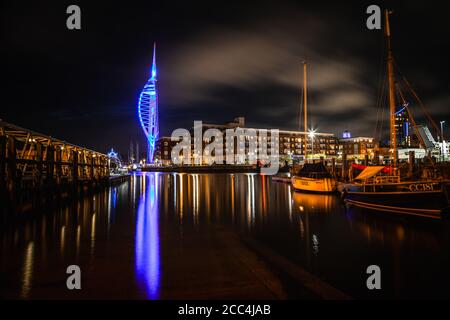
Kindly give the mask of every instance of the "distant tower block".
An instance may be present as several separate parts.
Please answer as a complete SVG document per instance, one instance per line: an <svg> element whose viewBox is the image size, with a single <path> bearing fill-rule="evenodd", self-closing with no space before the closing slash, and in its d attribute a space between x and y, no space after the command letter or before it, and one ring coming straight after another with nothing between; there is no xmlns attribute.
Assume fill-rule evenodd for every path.
<svg viewBox="0 0 450 320"><path fill-rule="evenodd" d="M344 139L351 138L351 133L349 131L345 130L342 135L342 136Z"/></svg>
<svg viewBox="0 0 450 320"><path fill-rule="evenodd" d="M138 107L138 114L141 126L147 138L148 143L147 158L147 163L153 163L154 158L155 144L158 138L159 133L158 112L158 94L156 84L157 80L156 57L155 59L156 49L156 44L154 44L153 59L151 70L151 76L144 87L140 95Z"/></svg>

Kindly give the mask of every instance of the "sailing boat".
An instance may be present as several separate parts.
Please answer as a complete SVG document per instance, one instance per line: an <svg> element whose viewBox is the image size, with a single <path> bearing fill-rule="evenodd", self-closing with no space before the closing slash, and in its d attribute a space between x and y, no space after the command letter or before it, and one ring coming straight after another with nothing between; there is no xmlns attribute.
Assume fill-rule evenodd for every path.
<svg viewBox="0 0 450 320"><path fill-rule="evenodd" d="M337 182L322 163L307 163L306 157L307 143L307 66L305 62L303 65L303 83L304 81L303 92L304 118L304 128L305 136L304 134L305 152L305 162L302 168L293 176L291 180L294 190L299 191L322 193L328 193L336 191ZM314 154L313 145L314 134L311 134L312 144L312 148L311 153Z"/></svg>
<svg viewBox="0 0 450 320"><path fill-rule="evenodd" d="M375 210L439 219L449 211L449 201L446 189L446 181L437 179L402 181L400 177L398 167L397 136L395 122L395 96L394 65L390 42L391 38L389 20L390 11L385 10L385 33L387 44L387 70L389 90L390 140L390 153L391 164L390 169L384 174L382 173L387 171L385 166L368 166L356 177L352 183L345 185L343 193L343 199L347 204Z"/></svg>

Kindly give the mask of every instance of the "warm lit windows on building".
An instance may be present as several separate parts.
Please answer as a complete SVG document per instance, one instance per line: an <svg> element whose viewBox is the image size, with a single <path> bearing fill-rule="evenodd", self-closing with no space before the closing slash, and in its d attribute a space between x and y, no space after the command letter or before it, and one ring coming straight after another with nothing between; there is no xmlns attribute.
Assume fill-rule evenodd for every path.
<svg viewBox="0 0 450 320"><path fill-rule="evenodd" d="M233 120L233 121L223 125L207 124L202 124L202 134L209 129L219 129L223 134L224 155L233 149L234 155L238 154L238 139L234 137L234 144L226 140L226 129L231 129L242 128L246 130L253 129L259 135L256 137L240 137L240 141L244 142L245 150L245 154L249 156L249 149L250 143L256 142L257 147L259 150L263 149L267 150L267 154L271 153L272 142L274 142L274 146L278 151L280 157L304 157L305 153L309 154L313 153L317 157L329 158L337 156L339 144L338 138L329 133L316 133L313 142L310 137L305 138L305 133L301 131L295 131L279 130L279 137L270 137L270 129L256 128L245 128L245 118L241 117ZM170 137L164 137L157 141L156 156L162 163L166 164L170 161L171 149L177 142L170 142ZM195 143L194 132L192 128L191 133L192 140L191 147L191 160L200 155L195 155L194 147ZM267 136L262 138L259 134L261 130L267 130ZM210 141L203 141L203 149ZM314 150L310 149L314 146Z"/></svg>
<svg viewBox="0 0 450 320"><path fill-rule="evenodd" d="M363 159L367 155L372 155L374 151L378 148L378 144L374 138L368 137L357 137L353 138L341 139L339 141L340 147L339 145L340 152L348 158L352 158Z"/></svg>
<svg viewBox="0 0 450 320"><path fill-rule="evenodd" d="M410 125L408 112L405 106L403 108L396 112L395 117L395 127L397 135L397 143L398 147L410 147L411 145L410 130L411 126Z"/></svg>

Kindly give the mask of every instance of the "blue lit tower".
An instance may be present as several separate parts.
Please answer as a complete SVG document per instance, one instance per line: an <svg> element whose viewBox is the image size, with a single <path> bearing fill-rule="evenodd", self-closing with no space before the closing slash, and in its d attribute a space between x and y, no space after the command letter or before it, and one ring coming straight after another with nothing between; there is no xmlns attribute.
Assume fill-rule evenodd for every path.
<svg viewBox="0 0 450 320"><path fill-rule="evenodd" d="M155 144L158 138L159 133L158 114L158 96L156 84L157 80L157 74L155 54L156 52L156 44L154 44L153 59L151 70L151 76L144 87L139 97L138 114L141 126L147 138L148 142L147 163L153 163Z"/></svg>

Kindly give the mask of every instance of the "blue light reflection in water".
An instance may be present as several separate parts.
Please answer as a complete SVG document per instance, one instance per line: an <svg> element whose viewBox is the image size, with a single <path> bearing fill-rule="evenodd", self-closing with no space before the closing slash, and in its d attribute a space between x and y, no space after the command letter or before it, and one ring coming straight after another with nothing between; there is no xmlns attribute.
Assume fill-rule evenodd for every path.
<svg viewBox="0 0 450 320"><path fill-rule="evenodd" d="M158 173L148 173L142 176L142 187L143 192L138 206L136 228L135 253L135 271L139 286L141 286L149 299L158 299L159 295L160 275L159 235L158 218Z"/></svg>

